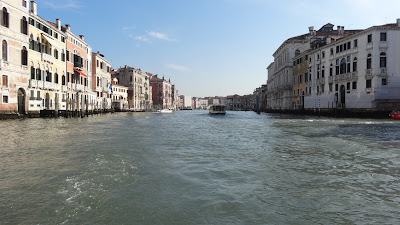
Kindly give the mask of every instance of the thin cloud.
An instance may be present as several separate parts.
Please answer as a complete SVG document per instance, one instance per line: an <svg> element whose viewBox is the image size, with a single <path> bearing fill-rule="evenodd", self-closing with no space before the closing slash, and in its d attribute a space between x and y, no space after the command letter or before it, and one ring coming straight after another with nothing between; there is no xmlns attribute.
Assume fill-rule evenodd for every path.
<svg viewBox="0 0 400 225"><path fill-rule="evenodd" d="M50 1L43 1L43 4L49 8L56 9L78 9L82 8L82 5L78 2L74 0L67 0L62 4L58 2L57 3Z"/></svg>
<svg viewBox="0 0 400 225"><path fill-rule="evenodd" d="M166 67L169 69L179 71L187 71L190 69L186 67L181 65L171 64L166 64Z"/></svg>
<svg viewBox="0 0 400 225"><path fill-rule="evenodd" d="M124 26L123 28L122 26L122 31L125 31L132 30L136 29L136 26Z"/></svg>
<svg viewBox="0 0 400 225"><path fill-rule="evenodd" d="M164 40L174 42L172 41L176 41L176 40L169 37L168 36L168 35L158 32L150 31L146 33L148 34L148 35L154 38Z"/></svg>
<svg viewBox="0 0 400 225"><path fill-rule="evenodd" d="M144 42L151 43L151 42L147 37L141 36L136 36L132 38L135 38L133 39Z"/></svg>

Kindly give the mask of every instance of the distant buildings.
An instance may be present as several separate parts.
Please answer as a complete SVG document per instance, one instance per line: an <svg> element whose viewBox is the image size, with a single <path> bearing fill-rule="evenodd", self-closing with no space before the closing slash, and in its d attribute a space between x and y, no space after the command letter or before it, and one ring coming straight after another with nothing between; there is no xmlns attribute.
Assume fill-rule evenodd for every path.
<svg viewBox="0 0 400 225"><path fill-rule="evenodd" d="M174 96L172 93L172 85L169 80L167 82L164 77L162 78L158 78L158 74L150 77L150 84L152 88L153 104L155 109L171 109L176 108L175 104L173 104Z"/></svg>

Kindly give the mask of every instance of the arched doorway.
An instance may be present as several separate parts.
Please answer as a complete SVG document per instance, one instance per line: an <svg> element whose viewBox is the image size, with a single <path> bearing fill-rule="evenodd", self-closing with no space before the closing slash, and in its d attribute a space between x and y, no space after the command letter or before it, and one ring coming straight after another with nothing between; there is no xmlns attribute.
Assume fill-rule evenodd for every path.
<svg viewBox="0 0 400 225"><path fill-rule="evenodd" d="M21 114L25 114L25 104L26 94L24 89L20 88L18 90L18 100L17 98L18 102L18 113Z"/></svg>
<svg viewBox="0 0 400 225"><path fill-rule="evenodd" d="M345 106L345 96L346 92L345 87L346 86L342 85L340 87L340 95L339 102L342 108L346 107Z"/></svg>
<svg viewBox="0 0 400 225"><path fill-rule="evenodd" d="M45 98L45 109L48 110L50 109L50 97L49 93L46 93Z"/></svg>

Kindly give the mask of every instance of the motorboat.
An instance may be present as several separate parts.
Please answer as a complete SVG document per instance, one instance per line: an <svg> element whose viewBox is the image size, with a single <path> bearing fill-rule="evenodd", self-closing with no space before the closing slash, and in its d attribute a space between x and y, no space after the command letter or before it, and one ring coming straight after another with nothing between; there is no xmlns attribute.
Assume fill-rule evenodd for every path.
<svg viewBox="0 0 400 225"><path fill-rule="evenodd" d="M212 114L222 114L222 115L226 114L226 106L222 104L217 104L213 105L210 105L209 109L209 113Z"/></svg>
<svg viewBox="0 0 400 225"><path fill-rule="evenodd" d="M170 109L160 109L162 110L157 110L157 112L162 113L171 113L174 111Z"/></svg>
<svg viewBox="0 0 400 225"><path fill-rule="evenodd" d="M395 112L397 111L394 111L388 115L393 119L397 119L395 120L400 119L400 111Z"/></svg>

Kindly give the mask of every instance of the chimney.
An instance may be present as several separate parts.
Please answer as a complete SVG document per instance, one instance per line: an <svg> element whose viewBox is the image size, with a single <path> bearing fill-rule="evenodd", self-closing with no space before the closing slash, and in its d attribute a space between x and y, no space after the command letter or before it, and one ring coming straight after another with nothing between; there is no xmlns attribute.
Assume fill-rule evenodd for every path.
<svg viewBox="0 0 400 225"><path fill-rule="evenodd" d="M65 25L65 26L67 30L71 30L71 26L68 24Z"/></svg>
<svg viewBox="0 0 400 225"><path fill-rule="evenodd" d="M80 38L83 42L84 40L84 35L79 35Z"/></svg>
<svg viewBox="0 0 400 225"><path fill-rule="evenodd" d="M337 26L337 31L340 36L341 31L340 33L341 27L339 26Z"/></svg>
<svg viewBox="0 0 400 225"><path fill-rule="evenodd" d="M313 35L313 32L314 28L315 27L311 26L309 28L310 35Z"/></svg>
<svg viewBox="0 0 400 225"><path fill-rule="evenodd" d="M35 15L37 15L37 3L35 1L31 1L30 4L30 11Z"/></svg>
<svg viewBox="0 0 400 225"><path fill-rule="evenodd" d="M400 19L399 18L395 21L397 22L397 26L400 27Z"/></svg>
<svg viewBox="0 0 400 225"><path fill-rule="evenodd" d="M341 27L342 33L343 35L344 33L344 26Z"/></svg>
<svg viewBox="0 0 400 225"><path fill-rule="evenodd" d="M61 27L61 20L60 19L56 19L57 30L58 28L60 31Z"/></svg>

